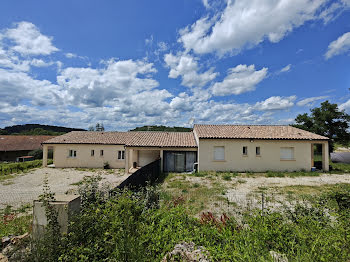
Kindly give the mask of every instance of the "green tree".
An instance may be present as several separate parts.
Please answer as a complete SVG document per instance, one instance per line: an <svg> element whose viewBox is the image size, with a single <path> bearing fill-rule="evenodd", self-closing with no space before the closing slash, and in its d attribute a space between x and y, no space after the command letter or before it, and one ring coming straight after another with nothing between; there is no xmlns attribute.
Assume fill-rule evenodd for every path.
<svg viewBox="0 0 350 262"><path fill-rule="evenodd" d="M298 115L295 120L296 124L292 126L305 130L330 138L330 149L332 152L333 146L333 142L344 144L348 144L350 140L349 126L350 119L350 115L339 109L337 104L332 104L328 101L322 102L320 107L313 108L310 115L306 113Z"/></svg>
<svg viewBox="0 0 350 262"><path fill-rule="evenodd" d="M95 129L95 131L104 131L105 129L103 125L104 124L97 123Z"/></svg>

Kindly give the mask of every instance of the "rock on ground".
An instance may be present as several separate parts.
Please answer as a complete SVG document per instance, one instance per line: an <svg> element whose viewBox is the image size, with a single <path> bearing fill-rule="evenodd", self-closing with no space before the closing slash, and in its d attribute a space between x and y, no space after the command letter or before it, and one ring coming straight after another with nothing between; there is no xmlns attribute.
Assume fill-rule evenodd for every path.
<svg viewBox="0 0 350 262"><path fill-rule="evenodd" d="M170 252L163 258L162 262L175 261L197 262L208 262L210 261L208 257L207 256L208 252L202 247L201 246L195 247L195 244L191 242L189 243L185 242L181 242L183 243L177 244L174 248L174 250Z"/></svg>

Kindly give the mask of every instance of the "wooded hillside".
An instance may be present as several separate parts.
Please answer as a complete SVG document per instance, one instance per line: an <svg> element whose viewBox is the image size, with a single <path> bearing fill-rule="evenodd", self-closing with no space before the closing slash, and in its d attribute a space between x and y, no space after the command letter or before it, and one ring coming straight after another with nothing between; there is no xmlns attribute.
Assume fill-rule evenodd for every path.
<svg viewBox="0 0 350 262"><path fill-rule="evenodd" d="M59 135L73 131L85 131L84 129L70 128L65 127L48 125L32 124L27 124L23 125L19 125L9 126L2 129L0 129L0 134L5 135L55 135Z"/></svg>

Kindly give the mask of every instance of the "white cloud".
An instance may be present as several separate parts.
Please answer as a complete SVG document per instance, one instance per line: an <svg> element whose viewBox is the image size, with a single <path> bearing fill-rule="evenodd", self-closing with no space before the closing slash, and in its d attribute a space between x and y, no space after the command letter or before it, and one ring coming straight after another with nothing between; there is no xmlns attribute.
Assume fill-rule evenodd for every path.
<svg viewBox="0 0 350 262"><path fill-rule="evenodd" d="M171 78L175 78L182 77L182 85L189 87L202 87L217 77L218 73L214 72L214 67L202 73L197 73L200 69L197 61L195 58L188 54L179 53L175 55L169 53L164 56L164 60L166 64L170 69L168 77Z"/></svg>
<svg viewBox="0 0 350 262"><path fill-rule="evenodd" d="M288 65L282 68L279 72L280 73L289 72L291 69L292 65L290 64L288 64Z"/></svg>
<svg viewBox="0 0 350 262"><path fill-rule="evenodd" d="M15 42L17 44L11 48L11 49L23 55L48 55L59 50L52 43L52 38L44 35L40 33L39 29L33 24L29 22L21 22L17 23L15 28L7 29L4 35L7 38Z"/></svg>
<svg viewBox="0 0 350 262"><path fill-rule="evenodd" d="M230 94L238 95L247 92L255 90L257 84L259 83L266 77L268 70L267 68L263 68L260 70L255 70L255 65L246 66L248 65L239 65L235 67L228 70L228 74L222 82L218 82L213 85L212 89L212 93L217 96L232 95Z"/></svg>
<svg viewBox="0 0 350 262"><path fill-rule="evenodd" d="M205 8L208 8L206 9L210 8L210 6L208 0L202 0L202 2Z"/></svg>
<svg viewBox="0 0 350 262"><path fill-rule="evenodd" d="M145 40L145 44L150 46L154 44L153 43L154 38L152 34L150 37L151 38L146 38Z"/></svg>
<svg viewBox="0 0 350 262"><path fill-rule="evenodd" d="M0 69L0 101L9 103L13 105L19 104L25 100L29 100L34 105L56 105L62 103L62 98L64 94L59 86L55 85L50 82L46 80L38 80L34 79L26 73L22 72L12 72L4 69Z"/></svg>
<svg viewBox="0 0 350 262"><path fill-rule="evenodd" d="M316 97L312 97L301 100L297 102L297 105L300 106L313 106L314 102L328 98L328 96L320 96Z"/></svg>
<svg viewBox="0 0 350 262"><path fill-rule="evenodd" d="M319 16L324 22L326 24L334 20L342 14L343 12L344 11L350 8L350 1L348 0L336 0L332 2L331 1L329 6L321 12Z"/></svg>
<svg viewBox="0 0 350 262"><path fill-rule="evenodd" d="M181 30L178 41L182 43L184 47L187 51L192 50L200 54L214 52L221 54L232 51L239 52L242 48L254 46L267 39L274 43L278 42L294 29L302 25L307 21L318 19L317 13L327 0L277 0L273 1L269 0L254 0L250 1L240 0L228 0L225 10L220 14L210 19L206 17L199 19L193 24Z"/></svg>
<svg viewBox="0 0 350 262"><path fill-rule="evenodd" d="M344 103L343 102L340 106L339 104L339 109L341 110L345 110L345 111L350 113L350 98L349 100Z"/></svg>
<svg viewBox="0 0 350 262"><path fill-rule="evenodd" d="M118 103L123 97L134 96L139 93L152 90L160 85L157 81L147 76L157 71L152 64L142 61L137 61L129 60L117 61L111 60L106 67L101 69L85 68L72 68L74 67L65 68L57 77L58 84L65 88L69 94L67 98L72 104L87 106L104 106Z"/></svg>
<svg viewBox="0 0 350 262"><path fill-rule="evenodd" d="M274 110L283 110L288 109L294 106L294 101L295 101L297 97L295 96L283 97L277 96L273 96L261 102L257 102L254 107L254 109L263 111Z"/></svg>
<svg viewBox="0 0 350 262"><path fill-rule="evenodd" d="M30 63L32 66L39 67L46 67L50 66L54 64L54 62L45 62L44 60L40 59L32 59Z"/></svg>
<svg viewBox="0 0 350 262"><path fill-rule="evenodd" d="M345 33L337 39L330 43L328 47L328 49L325 55L325 59L329 59L334 56L346 53L350 51L350 32L346 32L348 33Z"/></svg>
<svg viewBox="0 0 350 262"><path fill-rule="evenodd" d="M68 58L73 58L77 57L77 55L73 53L65 53L65 56Z"/></svg>

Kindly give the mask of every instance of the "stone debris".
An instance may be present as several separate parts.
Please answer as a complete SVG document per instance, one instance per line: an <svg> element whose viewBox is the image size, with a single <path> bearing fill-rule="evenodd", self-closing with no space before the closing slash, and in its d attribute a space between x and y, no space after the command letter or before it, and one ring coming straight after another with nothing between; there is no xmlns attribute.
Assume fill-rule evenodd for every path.
<svg viewBox="0 0 350 262"><path fill-rule="evenodd" d="M0 248L1 253L0 254L0 262L6 262L10 260L11 261L16 261L16 259L12 259L16 257L16 253L21 252L26 249L22 247L21 246L22 241L29 237L29 233L25 233L25 234L17 236L13 236L13 235L2 237L1 241L2 247L1 245L2 251Z"/></svg>
<svg viewBox="0 0 350 262"><path fill-rule="evenodd" d="M8 262L8 258L4 255L1 253L0 254L0 262Z"/></svg>
<svg viewBox="0 0 350 262"><path fill-rule="evenodd" d="M204 249L206 248L200 246L196 247L194 243L190 242L191 243L183 242L182 243L175 245L174 249L170 252L163 258L162 262L180 261L193 262L208 262L212 261L208 258L208 251Z"/></svg>
<svg viewBox="0 0 350 262"><path fill-rule="evenodd" d="M288 259L285 254L282 254L271 250L269 253L270 253L271 257L272 257L274 262L288 262Z"/></svg>

